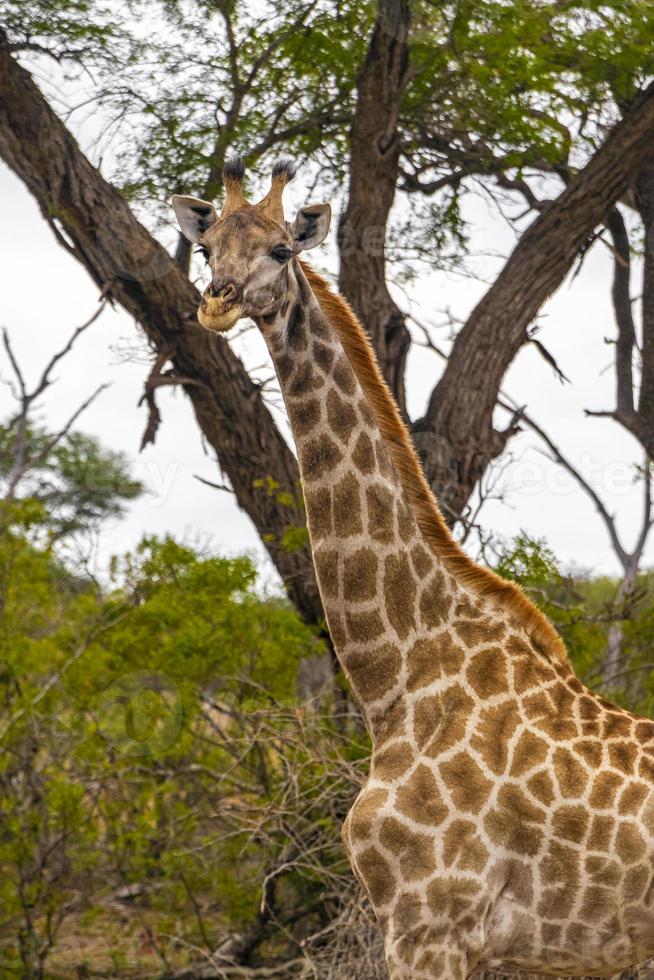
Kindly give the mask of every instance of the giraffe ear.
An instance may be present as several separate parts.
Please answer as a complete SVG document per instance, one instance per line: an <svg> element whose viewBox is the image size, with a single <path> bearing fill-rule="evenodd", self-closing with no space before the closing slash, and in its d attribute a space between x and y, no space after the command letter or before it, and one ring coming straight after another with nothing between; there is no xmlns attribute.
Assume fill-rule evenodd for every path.
<svg viewBox="0 0 654 980"><path fill-rule="evenodd" d="M322 243L328 234L331 221L331 209L329 204L320 204L307 206L300 209L291 228L291 232L293 236L294 248L296 252L311 249Z"/></svg>
<svg viewBox="0 0 654 980"><path fill-rule="evenodd" d="M217 219L216 211L211 203L191 196L179 195L173 195L171 201L180 229L186 238L195 243L199 243L202 235Z"/></svg>

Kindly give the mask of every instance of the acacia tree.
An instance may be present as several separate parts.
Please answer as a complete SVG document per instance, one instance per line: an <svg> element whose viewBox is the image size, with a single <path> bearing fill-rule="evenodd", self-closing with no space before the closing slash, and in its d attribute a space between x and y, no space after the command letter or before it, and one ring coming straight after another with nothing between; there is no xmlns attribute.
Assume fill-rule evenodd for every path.
<svg viewBox="0 0 654 980"><path fill-rule="evenodd" d="M413 431L427 474L451 521L459 515L488 462L501 453L516 425L495 431L493 413L501 380L520 347L530 339L529 325L616 201L628 193L648 154L654 126L654 92L646 87L652 55L647 41L654 15L635 4L610 3L593 12L585 3L410 4L392 0L358 5L311 0L278 10L224 2L157 4L162 27L136 39L115 25L111 13L95 2L59 4L50 24L39 8L4 0L5 30L0 39L0 154L33 193L54 233L96 280L142 325L156 356L147 391L152 413L148 436L156 434L156 386L178 383L191 399L198 421L241 505L254 521L298 609L311 621L322 617L308 549L285 547L288 525L303 525L296 462L274 422L259 390L224 339L202 333L194 323L198 293L187 277L188 255L178 243L173 259L136 217L148 200L150 228L160 216L154 202L181 188L211 196L220 189L220 166L228 152L242 152L256 176L280 147L313 161L310 171L323 186L336 186L348 176L348 194L339 232L341 286L370 331L386 376L404 410L405 361L411 342L402 311L388 293L389 266L427 258L437 265L462 233L459 202L475 181L491 192L522 196L535 216L500 274L457 336L446 367ZM112 183L94 168L20 62L43 51L68 66L91 63L99 80L91 95L108 119ZM542 174L549 178L547 202L536 194ZM153 9L134 2L131 13Z"/></svg>

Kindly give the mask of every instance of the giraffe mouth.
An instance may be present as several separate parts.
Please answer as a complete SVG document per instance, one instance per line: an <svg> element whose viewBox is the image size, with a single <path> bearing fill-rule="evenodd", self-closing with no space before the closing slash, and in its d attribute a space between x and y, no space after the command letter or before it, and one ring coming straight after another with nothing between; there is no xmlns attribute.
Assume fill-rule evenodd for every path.
<svg viewBox="0 0 654 980"><path fill-rule="evenodd" d="M238 304L232 304L226 303L219 298L210 297L205 294L198 309L197 315L199 323L206 329L216 332L224 332L229 330L244 314L242 306Z"/></svg>

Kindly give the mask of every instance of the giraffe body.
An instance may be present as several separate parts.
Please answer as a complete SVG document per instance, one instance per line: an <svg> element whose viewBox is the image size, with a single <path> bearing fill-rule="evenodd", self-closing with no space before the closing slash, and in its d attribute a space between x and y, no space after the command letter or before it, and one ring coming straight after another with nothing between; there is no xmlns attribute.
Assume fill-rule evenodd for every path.
<svg viewBox="0 0 654 980"><path fill-rule="evenodd" d="M292 260L275 276L257 251L235 293L240 312L252 314L266 339L280 383L296 443L316 573L332 639L373 738L370 774L345 823L342 836L354 870L369 895L382 930L391 980L464 979L480 966L522 969L557 976L610 975L654 953L654 724L611 705L580 685L552 628L515 587L476 567L454 544L428 490L362 330L346 304L311 270ZM237 267L249 205L241 205L202 231L202 242L224 267ZM290 229L276 215L271 240L306 241L321 219L319 210L306 209L310 221ZM221 307L219 322L225 325L235 314ZM258 244L266 233L256 213Z"/></svg>

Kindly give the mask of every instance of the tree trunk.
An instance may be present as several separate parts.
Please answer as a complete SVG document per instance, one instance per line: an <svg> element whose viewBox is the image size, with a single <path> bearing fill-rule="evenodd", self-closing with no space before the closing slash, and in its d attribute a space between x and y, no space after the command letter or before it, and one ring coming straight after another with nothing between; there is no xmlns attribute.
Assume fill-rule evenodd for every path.
<svg viewBox="0 0 654 980"><path fill-rule="evenodd" d="M614 690L622 686L620 674L629 665L623 664L624 631L620 621L610 624L607 640L607 648L602 667L602 674L606 691ZM625 570L616 594L616 603L618 614L621 615L623 606L634 588L638 572L638 562L629 565Z"/></svg>
<svg viewBox="0 0 654 980"><path fill-rule="evenodd" d="M388 219L395 197L399 157L398 121L401 100L407 76L409 13L408 0L380 0L375 24L365 60L358 78L357 99L350 135L351 152L348 200L338 226L338 238L340 262L339 289L347 298L372 339L383 373L405 417L405 377L406 359L411 341L404 316L389 294L386 283L385 245Z"/></svg>
<svg viewBox="0 0 654 980"><path fill-rule="evenodd" d="M426 414L414 427L415 440L429 479L448 516L459 514L489 462L500 454L514 429L496 431L493 426L493 415L498 391L505 373L526 338L527 330L544 303L562 283L581 248L612 206L633 183L644 160L649 158L654 140L654 85L650 85L636 100L586 166L572 178L562 194L546 206L522 236L497 279L478 304L457 337L443 375L433 391Z"/></svg>
<svg viewBox="0 0 654 980"><path fill-rule="evenodd" d="M57 238L86 269L101 290L107 289L141 325L157 352L168 354L178 377L192 380L183 386L192 403L198 423L230 481L238 502L254 523L301 616L312 623L323 619L309 548L286 552L281 541L289 524L304 525L303 508L281 505L274 494L255 487L255 481L269 477L285 492L297 498L299 479L295 458L274 423L258 389L224 339L199 327L195 316L201 296L164 249L134 217L124 199L89 162L28 74L12 57L4 33L0 32L0 156L28 187ZM37 307L34 314L42 318L42 311Z"/></svg>

